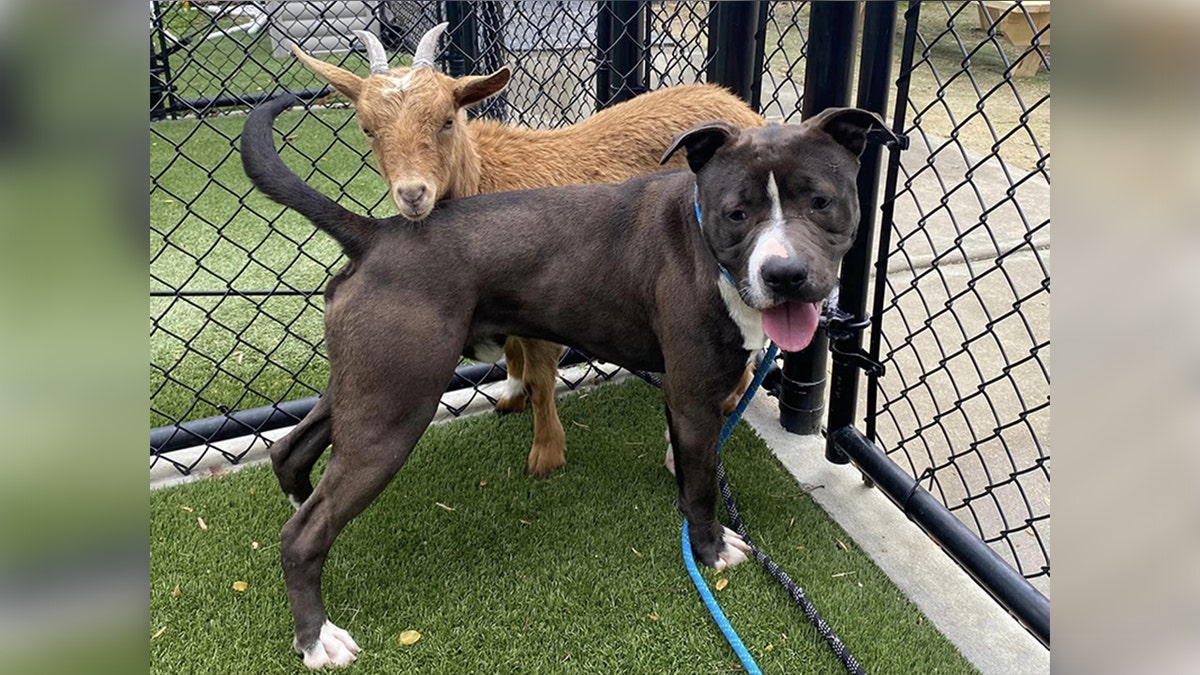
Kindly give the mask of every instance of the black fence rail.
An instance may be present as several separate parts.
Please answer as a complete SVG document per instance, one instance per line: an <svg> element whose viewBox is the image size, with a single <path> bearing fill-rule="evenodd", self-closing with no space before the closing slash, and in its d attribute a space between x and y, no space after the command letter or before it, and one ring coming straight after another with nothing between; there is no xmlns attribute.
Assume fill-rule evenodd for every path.
<svg viewBox="0 0 1200 675"><path fill-rule="evenodd" d="M177 452L195 445L236 464L243 454L216 444L224 438L259 435L299 420L326 385L321 289L341 261L337 246L295 217L259 211L239 162L237 144L245 110L281 90L296 93L307 106L279 118L297 166L312 167L305 179L359 211L382 217L393 212L348 103L302 66L287 49L289 39L324 60L365 75L366 51L350 31L366 28L380 35L393 65L404 64L427 28L448 20L438 66L452 75L487 73L506 63L515 73L507 90L474 113L528 126L561 127L644 91L695 81L718 81L742 95L771 121L796 121L830 105L857 104L886 114L896 135L866 154L860 188L864 216L859 245L845 260L840 297L818 345L831 345L832 365L823 347L785 362L780 410L785 426L800 431L828 430L832 461L853 460L917 522L941 533L944 547L1047 642L1039 617L1049 593L1049 16L1046 2L565 2L536 0L517 2L150 2L151 462L189 473L205 456ZM486 394L485 383L503 378L503 367L464 363L452 388L469 395L443 402L450 415ZM617 371L570 352L578 367L559 372L568 386Z"/></svg>

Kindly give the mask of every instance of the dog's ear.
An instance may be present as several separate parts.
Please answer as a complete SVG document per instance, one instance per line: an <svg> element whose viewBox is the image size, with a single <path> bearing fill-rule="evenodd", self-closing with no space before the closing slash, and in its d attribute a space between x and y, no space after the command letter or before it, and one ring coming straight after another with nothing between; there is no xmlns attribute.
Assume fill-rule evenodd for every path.
<svg viewBox="0 0 1200 675"><path fill-rule="evenodd" d="M720 147L737 137L740 132L739 128L725 121L716 120L702 123L676 135L661 159L659 164L665 164L680 147L686 147L688 165L694 173L698 172L712 157Z"/></svg>
<svg viewBox="0 0 1200 675"><path fill-rule="evenodd" d="M860 156L865 147L867 134L872 127L887 129L882 119L876 113L856 108L828 108L805 123L823 131L856 156Z"/></svg>

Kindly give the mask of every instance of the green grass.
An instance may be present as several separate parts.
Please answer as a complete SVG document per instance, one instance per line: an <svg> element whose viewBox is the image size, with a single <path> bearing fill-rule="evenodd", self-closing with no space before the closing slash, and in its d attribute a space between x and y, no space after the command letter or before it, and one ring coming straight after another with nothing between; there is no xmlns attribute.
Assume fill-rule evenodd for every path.
<svg viewBox="0 0 1200 675"><path fill-rule="evenodd" d="M662 469L662 405L659 393L636 380L565 398L560 404L569 447L568 467L546 480L533 480L522 473L531 435L528 415L477 417L431 428L388 490L339 537L325 568L324 595L333 621L350 630L364 650L354 673L579 672L711 673L736 671L737 661L703 608L681 565L674 479ZM252 467L237 473L151 493L151 632L164 631L150 643L152 673L277 673L304 670L291 651L291 626L278 558L278 530L292 512L267 467ZM741 510L757 540L794 577L870 673L970 673L974 669L793 481L763 443L743 425L724 452ZM783 591L753 561L721 574L705 572L710 584L722 576L730 582L717 598L760 665L767 673L839 673L842 666ZM409 628L423 634L415 645L400 646L398 635ZM242 594L231 589L239 579L250 585Z"/></svg>

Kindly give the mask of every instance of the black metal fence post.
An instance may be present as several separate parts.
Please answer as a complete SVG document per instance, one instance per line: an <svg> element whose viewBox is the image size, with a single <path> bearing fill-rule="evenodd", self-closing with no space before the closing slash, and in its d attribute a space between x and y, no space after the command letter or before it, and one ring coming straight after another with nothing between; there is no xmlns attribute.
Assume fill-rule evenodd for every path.
<svg viewBox="0 0 1200 675"><path fill-rule="evenodd" d="M842 261L837 308L844 317L862 327L870 286L872 248L878 215L878 189L882 167L882 148L872 143L866 147L861 158L858 179L858 196L861 212L855 243ZM892 40L895 31L898 3L893 1L866 2L856 106L886 116L888 94L891 87ZM855 423L859 373L862 361L853 356L861 352L863 337L860 328L832 333L832 361L828 421L830 431ZM826 458L833 463L846 463L846 457L831 439L827 442Z"/></svg>
<svg viewBox="0 0 1200 675"><path fill-rule="evenodd" d="M478 42L478 31L477 20L473 3L462 1L446 1L446 16L449 24L448 31L453 49L447 53L447 73L454 77L461 77L473 72L478 62L477 46Z"/></svg>
<svg viewBox="0 0 1200 675"><path fill-rule="evenodd" d="M599 68L597 74L597 93L598 109L602 109L629 99L644 91L645 73L645 24L644 2L629 0L601 2L597 15L597 35Z"/></svg>
<svg viewBox="0 0 1200 675"><path fill-rule="evenodd" d="M754 84L757 74L756 65L761 69L763 44L758 38L761 16L759 0L742 2L712 2L711 7L708 36L708 63L706 74L709 82L723 85L748 103L754 100Z"/></svg>
<svg viewBox="0 0 1200 675"><path fill-rule="evenodd" d="M811 5L808 46L802 109L802 118L807 119L829 107L848 105L853 63L858 2L818 1ZM788 431L799 434L816 434L820 432L825 410L824 398L828 343L827 331L823 327L818 329L809 347L803 351L785 355L779 396L781 425ZM848 461L843 457L840 463Z"/></svg>

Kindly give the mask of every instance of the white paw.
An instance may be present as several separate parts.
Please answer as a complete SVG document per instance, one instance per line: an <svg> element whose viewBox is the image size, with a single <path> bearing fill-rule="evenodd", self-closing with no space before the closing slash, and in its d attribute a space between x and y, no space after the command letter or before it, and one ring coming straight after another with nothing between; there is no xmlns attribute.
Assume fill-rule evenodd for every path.
<svg viewBox="0 0 1200 675"><path fill-rule="evenodd" d="M289 501L294 508L297 512L302 506L302 502L294 496L288 493L287 497Z"/></svg>
<svg viewBox="0 0 1200 675"><path fill-rule="evenodd" d="M664 462L664 466L671 475L675 475L675 463L673 449L671 444L669 428L664 433L664 437L666 444L666 452Z"/></svg>
<svg viewBox="0 0 1200 675"><path fill-rule="evenodd" d="M356 661L356 656L361 650L349 633L327 620L322 626L317 641L306 649L296 649L302 653L304 665L311 669L318 669L328 667L345 667Z"/></svg>
<svg viewBox="0 0 1200 675"><path fill-rule="evenodd" d="M726 547L719 555L717 562L713 569L720 570L737 565L747 560L750 547L738 533L724 526L722 537Z"/></svg>

